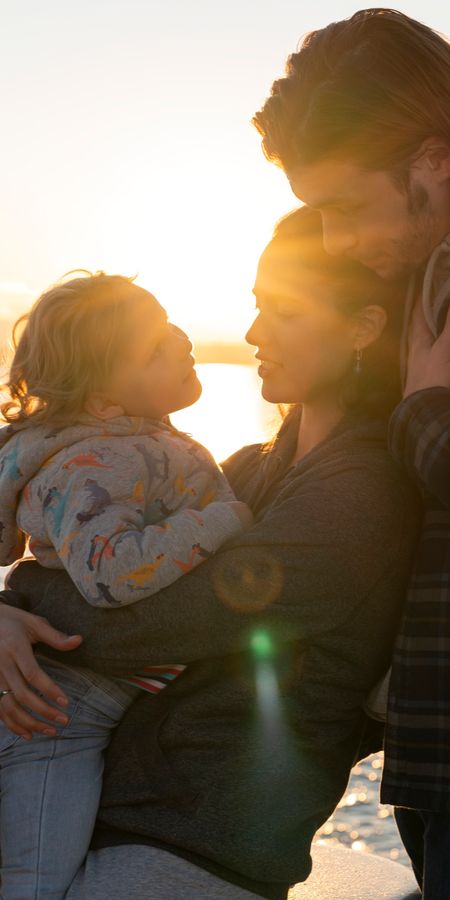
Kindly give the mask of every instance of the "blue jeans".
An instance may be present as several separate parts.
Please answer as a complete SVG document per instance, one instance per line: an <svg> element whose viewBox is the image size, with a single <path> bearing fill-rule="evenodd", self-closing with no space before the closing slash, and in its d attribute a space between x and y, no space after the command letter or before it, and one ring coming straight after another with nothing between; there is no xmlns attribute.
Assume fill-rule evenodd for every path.
<svg viewBox="0 0 450 900"><path fill-rule="evenodd" d="M450 896L450 813L439 813L430 811L410 809L398 807L394 812L397 825L402 841L411 860L415 876L421 890L423 900L449 900Z"/></svg>
<svg viewBox="0 0 450 900"><path fill-rule="evenodd" d="M1 900L62 900L87 853L96 817L102 785L103 753L109 742L112 731L139 690L84 669L73 668L48 660L39 660L47 672L63 689L71 701L66 711L70 722L65 726L57 726L58 734L54 738L36 733L30 743L14 735L0 721L0 841L2 862L1 877Z"/></svg>

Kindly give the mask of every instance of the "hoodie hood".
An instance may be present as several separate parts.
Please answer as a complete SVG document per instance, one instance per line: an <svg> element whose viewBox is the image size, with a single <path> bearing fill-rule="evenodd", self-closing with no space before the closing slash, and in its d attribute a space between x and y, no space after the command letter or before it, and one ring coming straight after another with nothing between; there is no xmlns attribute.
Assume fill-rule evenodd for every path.
<svg viewBox="0 0 450 900"><path fill-rule="evenodd" d="M424 277L422 301L425 318L428 326L436 339L441 332L445 324L450 298L450 233L434 250L428 262Z"/></svg>
<svg viewBox="0 0 450 900"><path fill-rule="evenodd" d="M406 378L409 326L415 302L419 291L421 289L423 310L426 322L435 339L439 336L445 324L450 302L450 233L443 240L433 251L429 259L424 272L414 274L410 280L407 294L401 351L401 360L402 380L404 385Z"/></svg>

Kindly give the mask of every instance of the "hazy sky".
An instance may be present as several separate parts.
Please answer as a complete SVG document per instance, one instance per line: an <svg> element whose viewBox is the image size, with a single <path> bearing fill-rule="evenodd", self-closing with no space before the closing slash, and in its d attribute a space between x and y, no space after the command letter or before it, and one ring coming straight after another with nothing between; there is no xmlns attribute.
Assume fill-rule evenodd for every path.
<svg viewBox="0 0 450 900"><path fill-rule="evenodd" d="M248 121L263 102L274 78L281 75L285 59L306 31L352 14L360 6L341 0L303 4L295 0L61 0L0 0L0 72L2 105L0 155L0 295L4 312L36 295L67 270L79 267L138 275L138 281L154 292L176 320L198 338L237 338L251 319L251 290L257 258L277 217L296 205L282 174L263 159L258 136ZM432 0L426 4L408 1L400 9L450 34L450 4Z"/></svg>

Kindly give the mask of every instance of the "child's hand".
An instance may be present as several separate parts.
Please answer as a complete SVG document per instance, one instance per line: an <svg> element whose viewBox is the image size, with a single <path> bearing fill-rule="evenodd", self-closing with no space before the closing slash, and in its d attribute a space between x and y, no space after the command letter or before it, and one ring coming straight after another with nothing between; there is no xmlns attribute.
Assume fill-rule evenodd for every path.
<svg viewBox="0 0 450 900"><path fill-rule="evenodd" d="M230 502L230 504L233 510L238 516L244 529L251 527L254 521L253 513L248 505L244 502L235 500Z"/></svg>

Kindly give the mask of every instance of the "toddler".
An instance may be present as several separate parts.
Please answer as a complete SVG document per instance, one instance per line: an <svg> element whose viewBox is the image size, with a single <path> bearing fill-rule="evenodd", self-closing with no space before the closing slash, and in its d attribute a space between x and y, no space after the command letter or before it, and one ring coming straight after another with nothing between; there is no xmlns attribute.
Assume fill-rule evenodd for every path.
<svg viewBox="0 0 450 900"><path fill-rule="evenodd" d="M97 273L64 281L44 293L14 328L15 352L7 385L8 397L0 409L8 424L0 430L0 565L7 565L22 556L28 539L30 551L44 567L66 569L88 603L112 609L151 596L210 556L224 542L253 521L249 508L236 500L224 476L206 449L170 424L168 414L195 403L201 392L187 335L168 321L165 311L151 294L125 277ZM63 898L87 851L95 821L101 789L103 754L112 730L140 689L155 694L183 672L183 665L147 666L123 679L109 679L87 670L45 660L44 667L69 696L68 724L58 727L58 735L35 734L31 742L11 734L0 721L0 836L2 865L1 884L3 900Z"/></svg>

